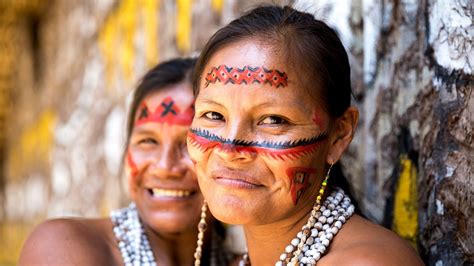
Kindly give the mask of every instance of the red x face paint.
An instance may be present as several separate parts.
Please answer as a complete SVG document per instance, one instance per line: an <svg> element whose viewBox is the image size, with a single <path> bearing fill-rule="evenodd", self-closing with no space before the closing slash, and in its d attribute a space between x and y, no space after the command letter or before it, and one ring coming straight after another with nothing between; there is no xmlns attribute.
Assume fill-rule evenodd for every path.
<svg viewBox="0 0 474 266"><path fill-rule="evenodd" d="M296 167L291 167L293 168L288 168L286 172L290 180L291 184L290 188L292 200L294 205L296 205L306 189L310 186L309 180L311 175L315 173L316 169L312 168Z"/></svg>
<svg viewBox="0 0 474 266"><path fill-rule="evenodd" d="M327 138L327 134L323 134L307 139L302 139L293 141L277 142L271 142L267 141L263 142L224 139L206 130L195 129L191 129L188 132L188 143L192 145L203 152L209 149L217 148L221 151L229 152L250 153L256 153L275 159L283 160L287 159L294 160L299 158L302 156L310 154L316 151L322 143Z"/></svg>
<svg viewBox="0 0 474 266"><path fill-rule="evenodd" d="M288 84L288 77L286 73L275 69L267 69L264 67L257 67L245 66L242 68L231 67L224 65L220 65L212 68L209 73L206 74L205 81L206 79L205 87L212 83L221 82L225 84L229 83L236 84L250 84L254 83L267 84L277 87L286 87Z"/></svg>
<svg viewBox="0 0 474 266"><path fill-rule="evenodd" d="M138 117L135 123L135 127L136 126L146 123L152 122L159 123L166 123L172 125L178 125L189 126L192 122L194 114L194 104L191 104L183 113L179 108L171 97L166 97L156 108L154 112L151 112L145 102L142 103L139 109L138 113Z"/></svg>

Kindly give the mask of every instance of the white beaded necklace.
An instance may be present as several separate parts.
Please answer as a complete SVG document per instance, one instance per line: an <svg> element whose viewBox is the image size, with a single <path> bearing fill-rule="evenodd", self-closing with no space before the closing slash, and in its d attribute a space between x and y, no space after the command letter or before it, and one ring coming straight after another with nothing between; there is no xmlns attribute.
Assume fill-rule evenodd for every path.
<svg viewBox="0 0 474 266"><path fill-rule="evenodd" d="M297 234L297 235L285 249L285 252L280 255L280 260L275 263L276 266L285 265L294 265L305 264L314 265L324 254L331 241L341 228L346 221L351 217L354 212L354 205L352 205L350 199L341 188L336 188L324 201L321 205L320 203L321 197L319 196L314 206L308 221ZM239 265L251 265L246 253L241 261ZM320 194L324 193L324 188L328 179L323 184L323 190Z"/></svg>
<svg viewBox="0 0 474 266"><path fill-rule="evenodd" d="M154 266L156 265L154 257L143 227L140 222L135 204L131 203L128 207L118 210L112 211L110 216L114 225L113 230L118 242L118 244L125 266L145 265Z"/></svg>
<svg viewBox="0 0 474 266"><path fill-rule="evenodd" d="M143 227L140 221L136 207L134 203L131 203L128 207L110 212L111 219L114 225L113 230L118 242L118 244L125 266L157 266L148 240ZM233 255L223 249L223 239L213 230L212 232L210 265L223 265L228 263Z"/></svg>

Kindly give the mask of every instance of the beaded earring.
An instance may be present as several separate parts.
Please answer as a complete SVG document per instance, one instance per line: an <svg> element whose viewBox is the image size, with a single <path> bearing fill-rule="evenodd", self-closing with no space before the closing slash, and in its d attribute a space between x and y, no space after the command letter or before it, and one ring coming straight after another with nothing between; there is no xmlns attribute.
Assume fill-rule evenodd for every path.
<svg viewBox="0 0 474 266"><path fill-rule="evenodd" d="M201 210L201 216L200 220L198 224L198 237L196 250L194 255L195 261L194 265L196 266L200 266L201 262L202 252L202 248L203 244L204 234L207 228L206 218L207 208L207 203L205 199L204 201Z"/></svg>
<svg viewBox="0 0 474 266"><path fill-rule="evenodd" d="M316 201L312 211L309 219L307 223L304 227L302 236L301 241L297 244L296 249L293 253L293 257L292 255L290 262L296 263L297 262L299 257L306 242L307 237L310 235L310 228L312 228L316 221L315 214L320 210L321 206L321 201L324 195L327 186L328 180L330 176L330 172L332 168L333 164L331 164L323 181L317 197L316 196ZM286 257L285 255L284 257L282 253L282 257L288 258L288 253Z"/></svg>
<svg viewBox="0 0 474 266"><path fill-rule="evenodd" d="M328 170L324 180L323 181L320 188L319 193L316 199L316 205L320 205L321 203L322 198L324 194L325 190L326 189L328 180L330 176L330 172L332 168L333 164L331 164Z"/></svg>

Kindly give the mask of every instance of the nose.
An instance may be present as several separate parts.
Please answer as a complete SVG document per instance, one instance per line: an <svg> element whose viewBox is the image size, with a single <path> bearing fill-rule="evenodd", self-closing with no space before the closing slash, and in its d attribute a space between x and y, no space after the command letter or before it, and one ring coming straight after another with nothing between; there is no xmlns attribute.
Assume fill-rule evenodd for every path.
<svg viewBox="0 0 474 266"><path fill-rule="evenodd" d="M250 134L248 134L243 123L233 123L235 124L230 124L223 136L222 136L225 142L220 144L216 149L215 153L223 162L228 163L246 163L250 162L255 159L256 155L255 147L247 145L253 140L248 139Z"/></svg>
<svg viewBox="0 0 474 266"><path fill-rule="evenodd" d="M182 156L178 148L171 145L162 147L161 153L150 166L152 174L162 178L174 178L178 177L183 176L185 171L186 171L186 167L181 163L180 156Z"/></svg>

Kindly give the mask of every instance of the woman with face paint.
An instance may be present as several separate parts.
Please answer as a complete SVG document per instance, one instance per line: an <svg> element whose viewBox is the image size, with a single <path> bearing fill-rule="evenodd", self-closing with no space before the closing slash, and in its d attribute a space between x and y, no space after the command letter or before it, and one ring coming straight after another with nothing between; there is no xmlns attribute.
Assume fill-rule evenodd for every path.
<svg viewBox="0 0 474 266"><path fill-rule="evenodd" d="M59 219L47 221L36 228L25 244L20 259L20 265L42 264L47 265L181 265L227 265L232 255L223 248L224 229L221 224L213 219L203 206L203 198L198 186L193 165L186 148L186 135L194 115L194 99L191 87L191 74L195 59L175 59L158 65L146 74L135 91L130 110L127 131L127 146L124 157L126 164L129 192L133 203L129 207L112 212L111 218L95 219Z"/></svg>
<svg viewBox="0 0 474 266"><path fill-rule="evenodd" d="M194 74L195 116L187 137L189 154L195 163L200 188L214 217L227 223L243 225L247 242L248 254L242 257L241 265L302 265L421 265L421 261L415 252L400 238L390 231L374 224L354 213L354 206L346 192L339 187L339 182L331 171L352 140L358 121L358 110L350 104L351 90L348 57L336 33L324 23L315 19L312 15L296 11L292 7L258 7L218 31L207 43L197 63Z"/></svg>

